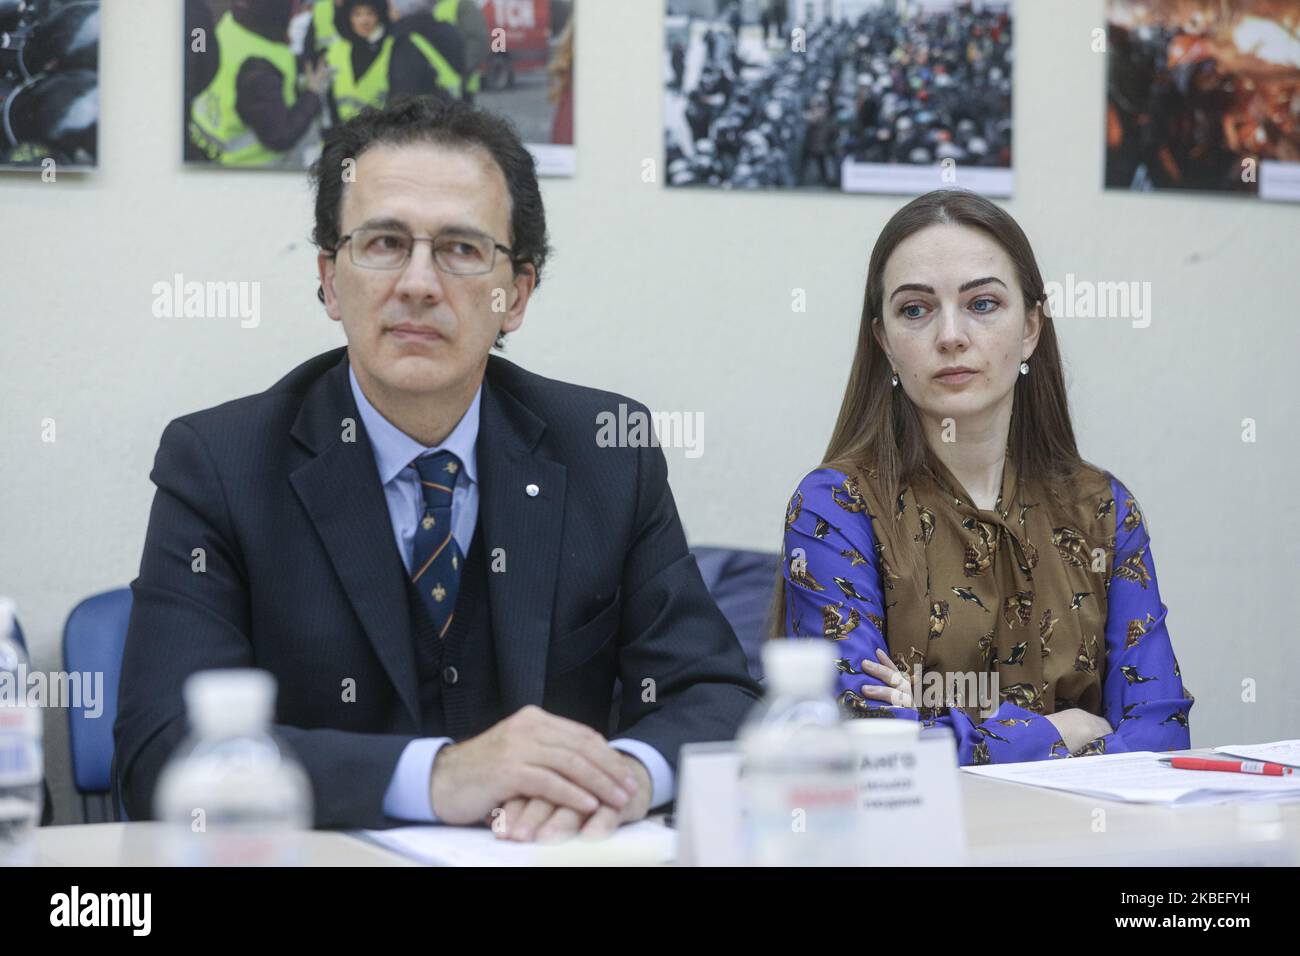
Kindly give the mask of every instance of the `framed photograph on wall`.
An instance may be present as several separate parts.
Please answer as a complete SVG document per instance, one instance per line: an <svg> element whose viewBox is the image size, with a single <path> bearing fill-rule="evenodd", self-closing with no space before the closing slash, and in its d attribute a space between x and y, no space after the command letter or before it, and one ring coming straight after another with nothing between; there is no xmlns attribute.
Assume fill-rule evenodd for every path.
<svg viewBox="0 0 1300 956"><path fill-rule="evenodd" d="M0 168L15 169L45 168L81 170L94 168L98 162L97 135L99 115L99 71L100 0L0 0Z"/></svg>
<svg viewBox="0 0 1300 956"><path fill-rule="evenodd" d="M507 116L517 126L537 160L541 175L568 175L574 172L573 120L574 0L181 0L185 5L185 57L182 125L185 162L225 168L306 169L319 156L323 131L371 107L379 107L408 95L432 95L465 100Z"/></svg>
<svg viewBox="0 0 1300 956"><path fill-rule="evenodd" d="M1284 201L1300 201L1300 0L1108 0L1105 187L1136 191L1206 191Z"/></svg>
<svg viewBox="0 0 1300 956"><path fill-rule="evenodd" d="M1013 3L1006 0L665 0L665 138L667 181L670 186L914 194L946 181L991 196L1010 196L1012 191L1012 59Z"/></svg>
<svg viewBox="0 0 1300 956"><path fill-rule="evenodd" d="M495 37L483 70L478 104L510 118L537 161L539 176L571 176L577 171L574 132L574 78L575 44L574 0L489 0L483 8Z"/></svg>

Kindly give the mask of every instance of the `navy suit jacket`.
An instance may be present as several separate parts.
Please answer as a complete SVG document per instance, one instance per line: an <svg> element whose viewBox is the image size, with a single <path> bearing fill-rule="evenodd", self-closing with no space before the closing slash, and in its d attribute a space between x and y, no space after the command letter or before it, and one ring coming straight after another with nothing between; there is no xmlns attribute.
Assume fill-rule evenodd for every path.
<svg viewBox="0 0 1300 956"><path fill-rule="evenodd" d="M402 749L420 734L417 680L405 581L374 459L348 384L345 348L306 361L266 392L179 418L166 426L151 475L155 493L126 643L115 732L115 786L130 819L148 818L159 773L187 731L181 687L188 674L209 668L258 667L279 680L275 728L303 764L313 785L316 826L381 828L399 823L382 813L383 797ZM644 407L621 396L545 379L491 355L484 382L478 445L480 542L505 568L488 574L490 611L501 698L506 715L531 703L599 730L651 744L674 766L684 742L731 739L758 693L735 635L711 598L685 541L659 447L598 447L597 413ZM200 547L206 568L193 570Z"/></svg>

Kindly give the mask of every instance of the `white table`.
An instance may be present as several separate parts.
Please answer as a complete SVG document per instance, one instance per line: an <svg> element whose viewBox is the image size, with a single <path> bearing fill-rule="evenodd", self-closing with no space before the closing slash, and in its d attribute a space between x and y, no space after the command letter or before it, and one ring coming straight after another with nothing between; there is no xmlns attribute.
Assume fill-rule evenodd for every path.
<svg viewBox="0 0 1300 956"><path fill-rule="evenodd" d="M1300 865L1300 803L1173 808L1119 803L1003 782L962 773L960 777L969 860L972 865L1142 865L1266 863ZM36 831L36 861L43 866L146 866L161 863L158 845L159 823L143 822L44 827ZM314 866L412 866L415 862L344 831L313 831L303 835L304 863Z"/></svg>

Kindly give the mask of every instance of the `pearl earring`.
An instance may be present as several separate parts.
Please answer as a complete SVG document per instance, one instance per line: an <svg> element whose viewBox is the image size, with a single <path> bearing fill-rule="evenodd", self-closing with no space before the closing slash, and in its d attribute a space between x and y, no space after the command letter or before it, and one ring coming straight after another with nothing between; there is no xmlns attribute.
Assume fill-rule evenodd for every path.
<svg viewBox="0 0 1300 956"><path fill-rule="evenodd" d="M900 385L900 380L898 375L895 370L891 378L892 386L896 387Z"/></svg>
<svg viewBox="0 0 1300 956"><path fill-rule="evenodd" d="M1019 370L1021 375L1027 375L1029 372L1029 365L1027 360L1020 363Z"/></svg>

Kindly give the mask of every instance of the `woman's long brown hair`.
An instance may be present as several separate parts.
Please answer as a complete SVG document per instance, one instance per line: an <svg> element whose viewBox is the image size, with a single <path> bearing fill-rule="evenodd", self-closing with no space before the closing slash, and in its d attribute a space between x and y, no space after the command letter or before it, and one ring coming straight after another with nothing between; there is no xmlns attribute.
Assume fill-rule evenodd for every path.
<svg viewBox="0 0 1300 956"><path fill-rule="evenodd" d="M983 230L1006 251L1015 268L1026 309L1042 304L1042 326L1031 362L1032 373L1016 378L1008 448L1021 479L1038 481L1050 494L1062 496L1084 462L1080 458L1070 417L1062 364L1052 318L1047 314L1044 282L1029 242L1015 219L990 200L963 189L934 190L910 201L889 219L872 248L855 355L841 408L822 464L852 474L870 466L891 499L923 472L933 458L916 409L901 387L893 387L890 360L872 332L873 319L883 316L885 265L899 244L918 231L936 224L960 225ZM772 624L774 636L785 632L784 572L779 577Z"/></svg>

